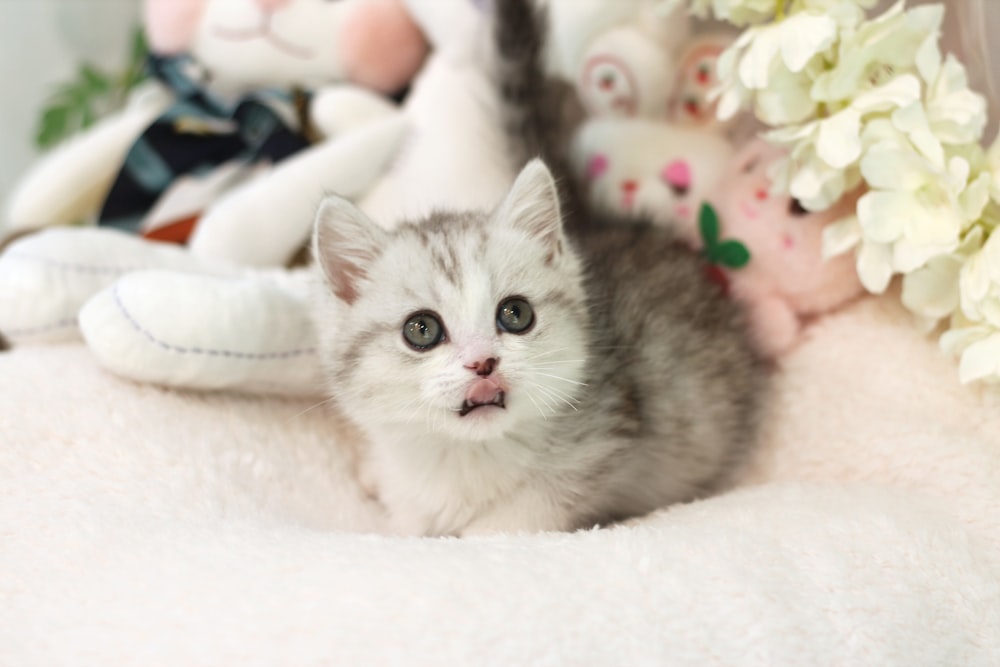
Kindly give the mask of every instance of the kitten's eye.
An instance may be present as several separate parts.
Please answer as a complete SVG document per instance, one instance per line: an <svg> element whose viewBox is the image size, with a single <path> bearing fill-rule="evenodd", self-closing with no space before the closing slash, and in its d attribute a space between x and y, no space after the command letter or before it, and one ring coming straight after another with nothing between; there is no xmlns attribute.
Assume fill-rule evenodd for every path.
<svg viewBox="0 0 1000 667"><path fill-rule="evenodd" d="M438 345L444 338L444 328L437 316L426 312L413 314L405 323L402 330L405 341L414 349L420 351L426 351Z"/></svg>
<svg viewBox="0 0 1000 667"><path fill-rule="evenodd" d="M533 309L525 299L514 297L500 304L497 313L497 325L504 331L516 334L526 333L534 323L534 316Z"/></svg>

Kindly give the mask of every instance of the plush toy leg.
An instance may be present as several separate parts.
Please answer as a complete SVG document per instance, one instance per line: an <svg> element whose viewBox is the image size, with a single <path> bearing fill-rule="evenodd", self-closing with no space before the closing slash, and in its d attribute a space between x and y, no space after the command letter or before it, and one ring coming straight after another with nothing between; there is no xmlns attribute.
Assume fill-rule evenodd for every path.
<svg viewBox="0 0 1000 667"><path fill-rule="evenodd" d="M4 220L0 222L0 238L12 233L55 225L64 225L94 219L133 142L153 121L170 101L165 92L152 89L123 111L105 119L90 129L56 148L31 169L12 194Z"/></svg>
<svg viewBox="0 0 1000 667"><path fill-rule="evenodd" d="M775 298L763 298L749 305L749 316L754 341L759 351L765 355L772 358L777 357L789 350L795 345L801 328L801 324L796 314L785 301Z"/></svg>
<svg viewBox="0 0 1000 667"><path fill-rule="evenodd" d="M199 223L190 242L191 252L203 257L231 260L249 266L282 266L305 244L312 225L316 208L325 194L335 192L345 197L355 198L369 188L385 169L399 148L408 128L406 118L398 114L373 122L346 135L311 148L283 162L271 171L233 191L209 209Z"/></svg>
<svg viewBox="0 0 1000 667"><path fill-rule="evenodd" d="M103 367L129 379L182 388L301 395L322 394L322 379L315 347L315 336L307 305L309 282L304 270L295 273L277 272L230 279L164 271L145 271L127 275L92 298L80 312L80 327L89 346Z"/></svg>
<svg viewBox="0 0 1000 667"><path fill-rule="evenodd" d="M315 94L310 107L313 125L328 140L345 134L371 122L394 115L399 112L397 105L382 96L361 88L341 85L325 87Z"/></svg>
<svg viewBox="0 0 1000 667"><path fill-rule="evenodd" d="M77 316L81 307L90 297L125 273L142 269L159 268L226 275L238 273L235 268L198 259L177 246L150 242L116 230L101 228L63 228L47 230L15 241L0 256L0 331L12 343L55 342L78 339Z"/></svg>

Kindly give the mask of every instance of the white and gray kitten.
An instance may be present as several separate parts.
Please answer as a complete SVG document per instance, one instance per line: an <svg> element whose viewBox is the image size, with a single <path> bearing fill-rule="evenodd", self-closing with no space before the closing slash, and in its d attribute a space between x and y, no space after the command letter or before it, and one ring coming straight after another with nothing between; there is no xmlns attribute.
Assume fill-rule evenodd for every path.
<svg viewBox="0 0 1000 667"><path fill-rule="evenodd" d="M504 531L570 530L633 516L710 493L725 483L753 442L766 380L762 364L749 349L737 311L702 275L702 263L658 228L592 225L567 237L555 183L547 167L536 159L523 169L506 198L490 213L439 213L388 232L344 199L328 198L319 211L313 248L324 279L316 304L317 321L334 404L362 432L361 467L401 535L460 535Z"/></svg>

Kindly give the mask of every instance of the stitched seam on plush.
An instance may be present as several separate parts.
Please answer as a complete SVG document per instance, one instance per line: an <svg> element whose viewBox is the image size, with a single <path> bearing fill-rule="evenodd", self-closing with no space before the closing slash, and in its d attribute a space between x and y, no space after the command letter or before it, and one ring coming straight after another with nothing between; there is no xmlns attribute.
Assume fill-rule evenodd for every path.
<svg viewBox="0 0 1000 667"><path fill-rule="evenodd" d="M214 356L247 360L279 360L315 354L315 348L306 348L274 353L248 353L229 350L204 349L195 347L189 348L173 345L162 340L140 324L126 307L121 298L118 283L112 288L112 293L116 306L135 331L157 346L168 351L180 354L184 354Z"/></svg>
<svg viewBox="0 0 1000 667"><path fill-rule="evenodd" d="M118 274L146 269L149 266L124 266L118 267L81 264L41 257L18 251L6 252L5 258L18 259L25 261L33 261L45 265L68 270L86 273L101 274L109 273L112 274Z"/></svg>

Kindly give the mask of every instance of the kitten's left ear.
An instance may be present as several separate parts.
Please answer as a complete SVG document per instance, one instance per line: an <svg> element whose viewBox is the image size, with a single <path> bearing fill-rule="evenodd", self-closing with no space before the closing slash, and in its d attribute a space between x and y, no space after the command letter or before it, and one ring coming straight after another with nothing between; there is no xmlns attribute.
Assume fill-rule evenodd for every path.
<svg viewBox="0 0 1000 667"><path fill-rule="evenodd" d="M316 218L313 239L313 255L321 267L335 295L350 306L359 297L359 282L366 277L370 265L379 255L387 240L388 235L384 230L350 202L338 196L330 196L321 203Z"/></svg>
<svg viewBox="0 0 1000 667"><path fill-rule="evenodd" d="M516 179L511 189L494 214L494 220L525 232L550 247L550 261L561 254L563 247L563 230L558 191L551 172L540 159L534 159L525 166Z"/></svg>

